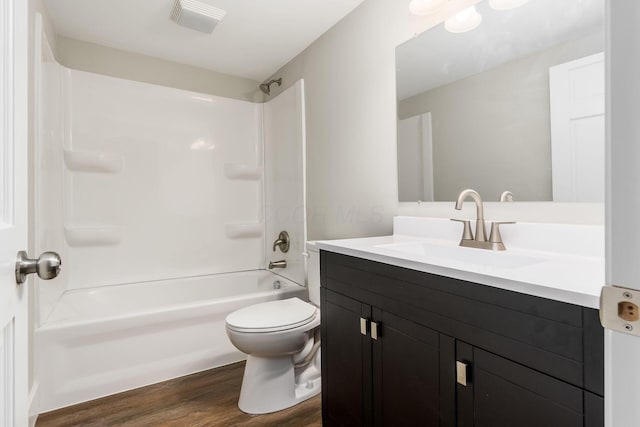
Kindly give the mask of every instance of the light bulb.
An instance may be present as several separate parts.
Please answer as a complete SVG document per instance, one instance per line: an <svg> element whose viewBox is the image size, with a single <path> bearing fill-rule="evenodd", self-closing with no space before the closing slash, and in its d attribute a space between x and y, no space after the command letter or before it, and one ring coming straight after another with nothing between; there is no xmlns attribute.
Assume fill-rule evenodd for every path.
<svg viewBox="0 0 640 427"><path fill-rule="evenodd" d="M471 6L471 7L465 9L459 12L455 15L455 18L458 22L463 23L470 19L476 12L475 6Z"/></svg>
<svg viewBox="0 0 640 427"><path fill-rule="evenodd" d="M427 15L432 14L438 11L448 0L412 0L409 6L409 10L416 15Z"/></svg>
<svg viewBox="0 0 640 427"><path fill-rule="evenodd" d="M445 21L445 27L447 31L454 33L461 33L473 30L474 29L479 26L482 21L482 17L476 10L474 5L459 12L453 17Z"/></svg>

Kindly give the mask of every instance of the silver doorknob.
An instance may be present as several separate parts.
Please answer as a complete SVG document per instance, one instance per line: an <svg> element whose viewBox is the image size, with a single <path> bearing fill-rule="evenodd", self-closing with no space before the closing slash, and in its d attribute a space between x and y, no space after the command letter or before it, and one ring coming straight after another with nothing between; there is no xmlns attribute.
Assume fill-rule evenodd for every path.
<svg viewBox="0 0 640 427"><path fill-rule="evenodd" d="M20 251L17 255L17 260L15 270L16 280L17 284L21 284L26 281L27 275L37 273L39 277L44 280L49 280L57 277L60 271L62 262L60 256L55 252L43 252L38 259L29 259L25 251Z"/></svg>

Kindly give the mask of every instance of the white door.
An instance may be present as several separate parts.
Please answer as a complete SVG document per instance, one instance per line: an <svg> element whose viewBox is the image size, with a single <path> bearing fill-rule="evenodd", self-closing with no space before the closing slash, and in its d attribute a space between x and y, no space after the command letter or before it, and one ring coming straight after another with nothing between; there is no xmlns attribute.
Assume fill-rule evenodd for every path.
<svg viewBox="0 0 640 427"><path fill-rule="evenodd" d="M605 115L605 76L604 53L594 55L565 63L550 68L550 102L551 124L553 202L604 202L604 187Z"/></svg>
<svg viewBox="0 0 640 427"><path fill-rule="evenodd" d="M398 121L398 137L397 141L398 165L398 186L399 198L400 202L434 201L433 151L432 144L432 128L431 113L429 112Z"/></svg>
<svg viewBox="0 0 640 427"><path fill-rule="evenodd" d="M28 335L28 289L26 285L17 286L15 276L16 253L27 248L27 200L28 92L28 2L23 0L2 0L0 4L0 427L26 426L28 422Z"/></svg>
<svg viewBox="0 0 640 427"><path fill-rule="evenodd" d="M606 234L606 283L640 290L640 25L640 2L633 0L607 0L607 28L609 49L607 53L607 160ZM625 334L606 329L605 334L605 426L610 427L640 426L640 337ZM635 322L634 328L640 328L640 322Z"/></svg>

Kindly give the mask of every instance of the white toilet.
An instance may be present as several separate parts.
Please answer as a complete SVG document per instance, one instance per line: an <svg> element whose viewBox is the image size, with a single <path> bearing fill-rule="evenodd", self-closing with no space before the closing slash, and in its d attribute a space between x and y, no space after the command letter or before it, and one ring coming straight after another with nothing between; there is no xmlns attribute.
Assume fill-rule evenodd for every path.
<svg viewBox="0 0 640 427"><path fill-rule="evenodd" d="M318 394L321 390L320 375L320 324L319 293L320 285L318 252L312 245L308 245L308 285L311 303L295 298L261 303L246 307L229 314L226 319L226 331L231 342L241 351L248 354L238 406L244 412L252 414L261 414L273 412L288 408Z"/></svg>

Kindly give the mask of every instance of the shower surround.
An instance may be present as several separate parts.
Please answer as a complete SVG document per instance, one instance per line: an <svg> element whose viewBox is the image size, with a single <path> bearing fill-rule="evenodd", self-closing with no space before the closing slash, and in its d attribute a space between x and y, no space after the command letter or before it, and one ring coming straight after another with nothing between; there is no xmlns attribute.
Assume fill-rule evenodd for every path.
<svg viewBox="0 0 640 427"><path fill-rule="evenodd" d="M305 283L304 138L303 81L268 103L257 104L66 69L44 53L39 66L39 134L36 150L36 240L38 249L56 250L63 256L63 270L58 280L38 287L36 343L41 412L243 359L244 355L235 350L224 333L225 313L258 301L306 295ZM293 238L290 253L272 253L271 245L282 228ZM286 259L290 267L276 275L263 270L268 260ZM175 344L184 349L176 353Z"/></svg>

